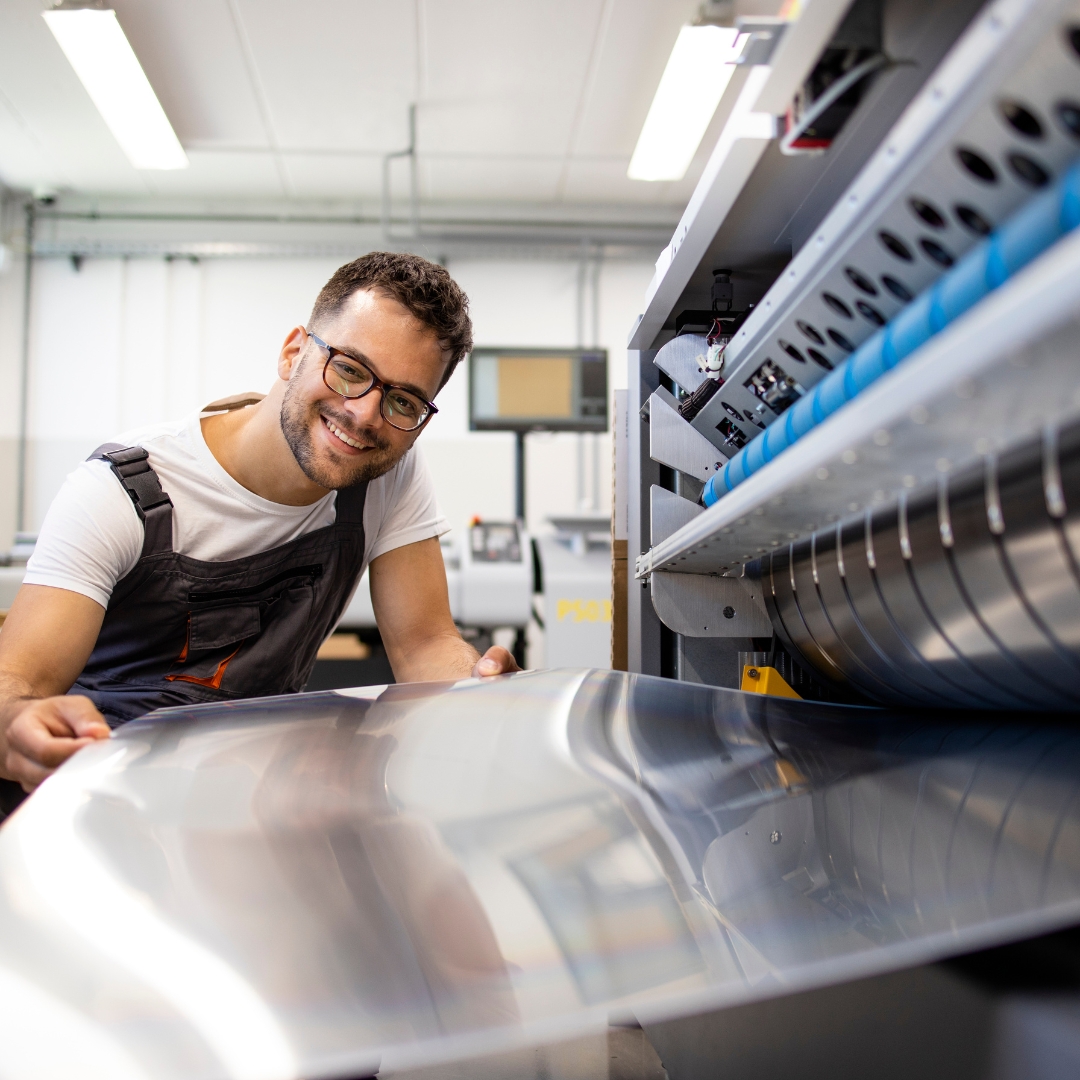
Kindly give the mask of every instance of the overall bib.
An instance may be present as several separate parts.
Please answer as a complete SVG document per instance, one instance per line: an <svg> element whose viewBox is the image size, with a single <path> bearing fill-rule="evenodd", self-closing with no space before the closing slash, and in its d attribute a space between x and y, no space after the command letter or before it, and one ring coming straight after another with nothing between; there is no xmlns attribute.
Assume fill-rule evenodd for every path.
<svg viewBox="0 0 1080 1080"><path fill-rule="evenodd" d="M342 613L361 571L365 547L363 515L368 483L337 491L335 523L258 554L223 562L202 562L172 550L172 503L148 461L146 449L105 444L90 456L108 461L129 494L145 527L144 545L138 563L114 588L95 648L70 693L88 696L113 727L160 707L225 701L301 691L309 678L318 649Z"/></svg>

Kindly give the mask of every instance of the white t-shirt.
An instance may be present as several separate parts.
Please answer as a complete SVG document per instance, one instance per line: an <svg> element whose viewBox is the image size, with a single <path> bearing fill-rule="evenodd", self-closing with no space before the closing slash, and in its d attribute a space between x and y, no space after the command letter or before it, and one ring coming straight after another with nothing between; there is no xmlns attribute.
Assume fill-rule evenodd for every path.
<svg viewBox="0 0 1080 1080"><path fill-rule="evenodd" d="M198 416L128 432L111 441L126 446L142 445L173 505L173 550L203 562L225 561L249 556L278 546L334 522L336 495L333 491L313 505L291 506L270 502L247 490L230 476L208 449ZM107 461L83 461L68 477L47 512L25 574L25 583L56 587L80 593L107 607L114 587L139 562L145 531L131 500ZM450 531L437 507L432 481L416 445L391 470L369 484L364 510L365 566L384 552Z"/></svg>

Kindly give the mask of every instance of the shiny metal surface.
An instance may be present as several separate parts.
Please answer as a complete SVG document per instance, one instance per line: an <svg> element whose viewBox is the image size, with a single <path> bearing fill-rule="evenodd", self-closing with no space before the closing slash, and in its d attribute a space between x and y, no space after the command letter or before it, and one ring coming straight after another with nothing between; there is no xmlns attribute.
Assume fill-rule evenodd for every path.
<svg viewBox="0 0 1080 1080"><path fill-rule="evenodd" d="M683 334L674 338L659 349L652 362L687 393L693 393L705 379L704 369L706 356L709 346L705 335Z"/></svg>
<svg viewBox="0 0 1080 1080"><path fill-rule="evenodd" d="M698 504L680 495L654 484L649 489L650 507L650 536L654 544L670 535L703 512L703 508Z"/></svg>
<svg viewBox="0 0 1080 1080"><path fill-rule="evenodd" d="M1080 922L1080 732L1030 716L903 714L778 699L615 672L551 671L477 683L408 685L170 710L128 725L68 763L0 829L0 1028L4 1076L315 1078L389 1072L605 1030L610 1019L656 1020L900 968Z"/></svg>
<svg viewBox="0 0 1080 1080"><path fill-rule="evenodd" d="M1076 358L1080 340L1080 233L1072 233L812 431L697 518L635 560L639 578L656 569L690 573L739 573L741 565L841 520L850 520L922 485L935 483L943 468L950 471L978 462L987 453L1002 454L1049 424L1064 425L1080 416Z"/></svg>
<svg viewBox="0 0 1080 1080"><path fill-rule="evenodd" d="M661 387L649 397L649 452L652 459L704 482L713 474L724 459L710 442L683 419L678 412L678 403L669 391Z"/></svg>
<svg viewBox="0 0 1080 1080"><path fill-rule="evenodd" d="M988 455L977 465L940 477L937 483L865 516L816 533L763 560L754 571L762 575L765 596L776 631L817 671L882 702L975 707L1073 709L1080 703L1080 573L1076 544L1080 514L1080 422L1059 429L1051 427L1000 456Z"/></svg>
<svg viewBox="0 0 1080 1080"><path fill-rule="evenodd" d="M656 572L650 576L650 594L654 608L662 622L677 634L692 638L771 637L773 630L762 594L761 582L750 578L728 578Z"/></svg>
<svg viewBox="0 0 1080 1080"><path fill-rule="evenodd" d="M695 427L721 445L715 427L724 415L725 402L739 413L760 403L747 385L752 373L769 359L809 391L828 371L805 352L812 345L835 366L848 355L827 330L836 330L857 346L873 334L875 323L856 314L856 303L866 303L870 294L852 284L848 267L872 283L887 275L897 276L915 296L942 274L946 266L929 258L898 259L878 238L883 229L918 252L927 234L927 222L912 211L912 199L940 208L940 225L933 233L957 261L980 237L949 216L952 206L975 207L985 220L999 225L1030 196L1030 188L1004 173L995 184L980 181L958 164L956 147L968 147L987 161L1005 163L1018 146L1017 131L1001 119L1001 101L1023 101L1035 114L1051 118L1057 102L1080 91L1080 66L1065 37L1080 12L1074 0L1001 0L984 5L846 191L835 190L833 208L776 281L729 346L725 386L694 419ZM1050 122L1043 127L1039 159L1057 176L1076 158L1076 142ZM872 298L873 309L885 320L891 319L906 302L881 288ZM799 324L816 327L820 342L802 333ZM845 316L825 299L835 297L849 308ZM802 358L796 360L781 343L794 343ZM770 409L760 416L765 425L777 421Z"/></svg>

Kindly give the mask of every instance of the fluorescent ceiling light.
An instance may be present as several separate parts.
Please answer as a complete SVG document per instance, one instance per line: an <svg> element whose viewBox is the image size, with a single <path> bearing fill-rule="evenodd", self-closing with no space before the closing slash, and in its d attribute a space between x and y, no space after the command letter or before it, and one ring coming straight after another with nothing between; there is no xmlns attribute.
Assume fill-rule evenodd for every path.
<svg viewBox="0 0 1080 1080"><path fill-rule="evenodd" d="M705 25L683 27L673 48L632 156L627 175L631 180L662 181L683 179L734 71L732 49L738 33L734 28Z"/></svg>
<svg viewBox="0 0 1080 1080"><path fill-rule="evenodd" d="M43 17L106 123L135 168L160 170L187 168L188 160L140 64L112 10L83 8L43 11Z"/></svg>

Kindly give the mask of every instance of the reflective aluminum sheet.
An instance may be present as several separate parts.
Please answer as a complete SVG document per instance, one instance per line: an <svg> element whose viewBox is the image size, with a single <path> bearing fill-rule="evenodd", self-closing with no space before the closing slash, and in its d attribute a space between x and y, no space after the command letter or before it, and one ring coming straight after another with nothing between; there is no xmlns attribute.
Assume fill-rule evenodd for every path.
<svg viewBox="0 0 1080 1080"><path fill-rule="evenodd" d="M1080 731L1036 717L893 713L785 700L614 672L550 671L470 683L409 685L168 710L133 723L75 757L0 829L0 1043L4 1076L241 1078L357 1077L599 1030L628 1016L654 1020L912 965L1080 921Z"/></svg>

